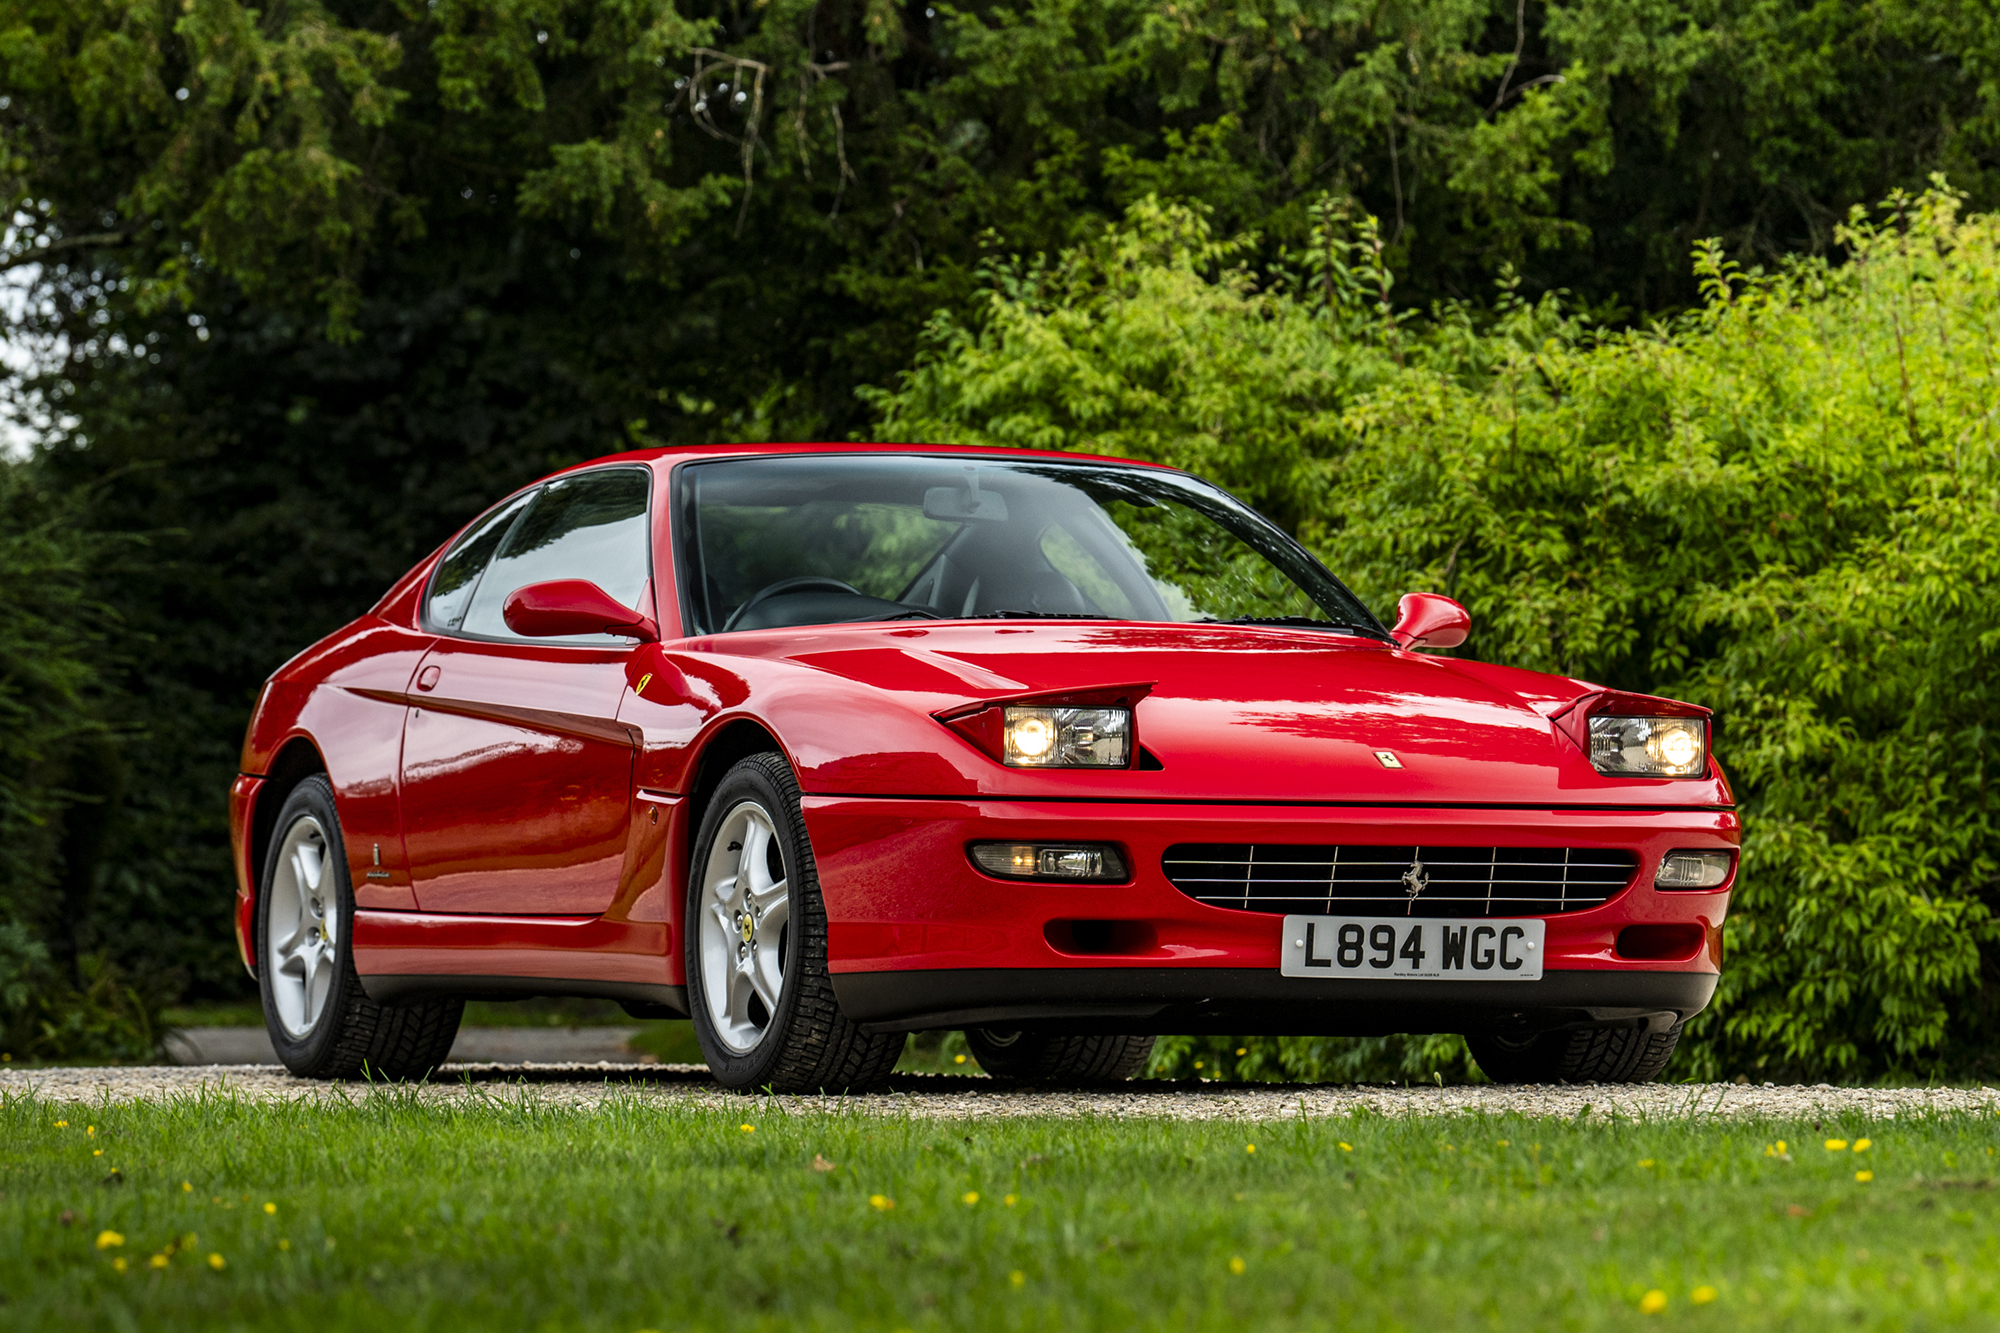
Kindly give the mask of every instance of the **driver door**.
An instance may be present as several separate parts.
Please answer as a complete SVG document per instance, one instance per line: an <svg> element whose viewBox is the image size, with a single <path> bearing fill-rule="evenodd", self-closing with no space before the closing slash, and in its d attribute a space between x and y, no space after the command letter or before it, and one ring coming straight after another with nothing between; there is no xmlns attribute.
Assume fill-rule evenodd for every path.
<svg viewBox="0 0 2000 1333"><path fill-rule="evenodd" d="M626 688L625 663L636 646L608 634L529 639L509 631L499 611L507 595L526 584L561 578L589 579L627 606L649 599L648 469L615 466L561 477L467 537L443 562L425 612L439 638L420 667L405 727L401 774L405 840L418 907L425 912L526 915L597 915L616 897L631 815L636 747L631 728L616 719ZM483 569L468 570L483 547L493 553Z"/></svg>

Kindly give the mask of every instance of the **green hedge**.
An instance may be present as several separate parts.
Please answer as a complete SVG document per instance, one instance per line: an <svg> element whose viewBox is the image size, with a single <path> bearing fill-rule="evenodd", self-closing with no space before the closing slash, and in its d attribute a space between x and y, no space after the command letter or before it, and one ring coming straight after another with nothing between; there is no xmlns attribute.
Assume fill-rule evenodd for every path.
<svg viewBox="0 0 2000 1333"><path fill-rule="evenodd" d="M1718 1001L1692 1026L1675 1074L1876 1078L1977 1076L1994 1070L1995 852L1992 715L2000 620L2000 498L1993 453L2000 415L2000 217L1965 217L1943 182L1845 224L1843 262L1797 261L1774 273L1742 273L1707 245L1694 256L1706 303L1674 322L1618 332L1504 288L1492 313L1446 305L1420 319L1392 316L1372 223L1322 206L1312 249L1259 272L1231 265L1243 242L1213 237L1201 212L1146 201L1100 238L1059 257L997 265L971 319L937 318L923 359L895 388L874 393L882 440L939 440L1108 452L1184 464L1217 479L1288 524L1384 614L1407 589L1443 590L1469 605L1475 626L1465 654L1703 702L1719 711L1719 751L1745 814L1745 852ZM1165 1066L1257 1076L1405 1077L1466 1070L1455 1040L1349 1042L1213 1040L1164 1043Z"/></svg>

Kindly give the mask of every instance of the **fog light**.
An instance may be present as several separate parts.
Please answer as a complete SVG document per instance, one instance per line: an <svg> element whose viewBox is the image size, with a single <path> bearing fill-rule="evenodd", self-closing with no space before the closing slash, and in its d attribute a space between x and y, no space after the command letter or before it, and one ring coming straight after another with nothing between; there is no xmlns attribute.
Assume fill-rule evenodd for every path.
<svg viewBox="0 0 2000 1333"><path fill-rule="evenodd" d="M1060 881L1120 882L1127 878L1126 864L1116 847L1100 844L1048 844L996 842L973 844L969 850L975 864L986 873L1003 878Z"/></svg>
<svg viewBox="0 0 2000 1333"><path fill-rule="evenodd" d="M1728 877L1735 854L1725 851L1675 850L1663 856L1656 873L1655 887L1664 890L1710 889L1721 886Z"/></svg>

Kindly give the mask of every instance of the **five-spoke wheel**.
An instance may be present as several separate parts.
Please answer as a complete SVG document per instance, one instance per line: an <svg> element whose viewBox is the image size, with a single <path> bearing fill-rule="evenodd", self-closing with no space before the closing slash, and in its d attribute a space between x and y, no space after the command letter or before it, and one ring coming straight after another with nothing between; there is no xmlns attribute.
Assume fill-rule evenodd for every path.
<svg viewBox="0 0 2000 1333"><path fill-rule="evenodd" d="M783 755L768 753L745 758L727 771L709 798L696 838L688 885L685 961L694 1028L704 1056L717 1079L726 1086L790 1092L857 1090L877 1084L891 1071L904 1045L903 1033L864 1033L840 1012L827 971L826 918L795 779Z"/></svg>
<svg viewBox="0 0 2000 1333"><path fill-rule="evenodd" d="M269 891L265 961L271 976L271 996L275 1017L286 1033L297 1040L307 1037L323 1017L333 985L340 946L340 910L328 872L329 836L317 818L308 812L294 820L277 850Z"/></svg>
<svg viewBox="0 0 2000 1333"><path fill-rule="evenodd" d="M755 800L742 800L728 810L711 838L701 893L702 908L698 923L702 961L702 999L717 1038L737 1055L754 1051L778 1013L784 987L790 900L782 847L769 812Z"/></svg>
<svg viewBox="0 0 2000 1333"><path fill-rule="evenodd" d="M321 774L299 780L280 805L257 896L254 937L258 976L269 1034L280 1061L295 1074L311 1077L421 1078L446 1059L458 1028L464 1001L456 998L424 999L391 1007L370 999L356 971L350 941L355 906L331 783Z"/></svg>

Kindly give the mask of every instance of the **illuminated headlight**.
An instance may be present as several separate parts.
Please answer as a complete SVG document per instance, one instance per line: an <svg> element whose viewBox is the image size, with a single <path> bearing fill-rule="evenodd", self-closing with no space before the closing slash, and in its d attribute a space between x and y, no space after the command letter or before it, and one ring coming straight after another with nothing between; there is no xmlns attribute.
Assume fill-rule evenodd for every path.
<svg viewBox="0 0 2000 1333"><path fill-rule="evenodd" d="M1675 850L1668 853L1661 860L1655 879L1656 888L1670 890L1706 889L1718 887L1727 880L1734 854L1723 851Z"/></svg>
<svg viewBox="0 0 2000 1333"><path fill-rule="evenodd" d="M1116 847L1100 844L1050 844L993 842L974 844L970 849L973 860L985 872L999 877L1017 879L1122 882L1128 877L1126 864Z"/></svg>
<svg viewBox="0 0 2000 1333"><path fill-rule="evenodd" d="M1130 709L1110 707L1054 707L1006 706L1003 725L1004 763L1018 767L1094 767L1121 768L1129 765L1131 730Z"/></svg>
<svg viewBox="0 0 2000 1333"><path fill-rule="evenodd" d="M1596 716L1589 719L1589 757L1598 772L1609 776L1698 777L1706 767L1706 721L1696 717L1661 717Z"/></svg>

